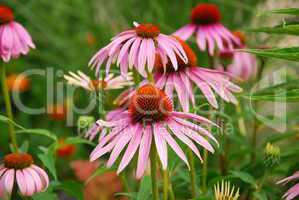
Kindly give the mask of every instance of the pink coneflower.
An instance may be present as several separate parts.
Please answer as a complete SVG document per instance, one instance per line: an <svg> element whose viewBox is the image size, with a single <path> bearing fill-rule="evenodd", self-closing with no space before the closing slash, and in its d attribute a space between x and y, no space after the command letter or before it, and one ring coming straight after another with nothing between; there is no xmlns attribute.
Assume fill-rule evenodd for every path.
<svg viewBox="0 0 299 200"><path fill-rule="evenodd" d="M207 48L210 55L214 55L214 51L216 46L217 46L219 50L223 50L226 43L231 50L234 43L239 44L238 38L237 38L225 27L220 23L221 17L220 11L216 5L209 3L200 3L192 10L191 17L191 23L186 25L175 32L174 35L178 36L184 40L186 40L194 33L195 33L198 46L204 52Z"/></svg>
<svg viewBox="0 0 299 200"><path fill-rule="evenodd" d="M49 180L48 176L44 170L34 164L33 165L33 160L32 156L26 153L12 153L4 156L4 164L0 166L0 186L5 193L11 194L13 190L14 183L16 182L18 186L20 193L24 196L31 196L36 193L43 191L47 188L49 184Z"/></svg>
<svg viewBox="0 0 299 200"><path fill-rule="evenodd" d="M175 54L179 55L181 59L187 62L186 56L181 46L174 38L161 33L159 27L155 25L151 24L139 24L135 22L134 24L135 28L123 32L112 38L112 42L103 48L99 50L96 54L91 60L89 64L94 68L96 68L96 73L97 75L102 64L106 61L106 73L109 73L111 64L116 62L120 69L122 76L128 72L128 68L134 67L142 76L147 77L147 71L150 72L153 70L156 53L157 51L169 57L175 69L178 67L177 60Z"/></svg>
<svg viewBox="0 0 299 200"><path fill-rule="evenodd" d="M132 79L133 79L130 72L124 76L120 76L114 77L114 75L112 74L108 74L108 76L102 80L103 79L99 79L93 80L81 71L78 71L77 74L69 71L69 75L64 75L64 77L68 82L68 84L78 86L90 91L97 91L103 89L103 90L120 89L126 86L129 86L133 84Z"/></svg>
<svg viewBox="0 0 299 200"><path fill-rule="evenodd" d="M299 194L299 183L296 184L289 189L283 196L286 200L291 200L298 196ZM297 171L297 172L290 176L276 183L279 184L285 184L289 182L294 180L298 180L299 178L299 171Z"/></svg>
<svg viewBox="0 0 299 200"><path fill-rule="evenodd" d="M12 9L4 5L0 5L0 55L2 59L4 62L8 62L11 58L16 58L20 56L21 54L25 55L28 54L30 48L35 48L35 46L32 41L31 37L24 27L20 24L19 23L14 21L14 15Z"/></svg>
<svg viewBox="0 0 299 200"><path fill-rule="evenodd" d="M137 89L130 101L129 107L122 115L121 119L112 122L98 121L101 126L111 128L111 132L102 138L99 143L89 157L92 162L110 151L111 153L106 167L111 167L120 156L122 151L127 147L120 162L117 172L120 173L129 163L139 147L138 163L137 164L136 177L140 179L143 175L149 160L149 154L153 143L155 144L163 169L167 168L168 159L167 148L167 143L171 148L189 167L188 161L183 151L174 138L175 137L185 144L201 159L199 151L193 142L195 142L209 151L213 153L214 149L204 136L212 139L217 142L210 132L206 130L199 125L195 123L188 121L188 119L201 123L214 124L206 118L193 114L174 111L172 102L168 96L161 90L151 84L147 84Z"/></svg>
<svg viewBox="0 0 299 200"><path fill-rule="evenodd" d="M237 103L237 100L232 93L235 92L241 92L242 89L228 80L228 76L223 72L217 70L213 70L202 68L197 66L197 59L195 54L191 48L186 43L178 38L177 39L181 44L188 58L189 62L186 64L179 61L179 66L177 71L174 71L170 62L168 62L165 70L160 61L164 59L158 59L163 56L161 56L156 60L155 67L156 71L155 76L157 88L158 87L162 89L165 88L166 94L172 98L175 89L180 103L185 112L189 112L189 101L191 101L194 105L195 103L194 93L192 87L192 82L196 84L211 105L217 109L218 105L214 92L227 102Z"/></svg>
<svg viewBox="0 0 299 200"><path fill-rule="evenodd" d="M232 63L228 65L226 71L237 77L238 77L245 81L249 80L251 78L256 76L257 72L257 64L256 57L252 54L240 51L225 49L225 50L219 52L219 57L223 59L227 59L232 60ZM235 45L236 50L237 49L241 49L246 48L246 40L245 35L241 32L237 31L232 33L239 38L240 42L240 45Z"/></svg>

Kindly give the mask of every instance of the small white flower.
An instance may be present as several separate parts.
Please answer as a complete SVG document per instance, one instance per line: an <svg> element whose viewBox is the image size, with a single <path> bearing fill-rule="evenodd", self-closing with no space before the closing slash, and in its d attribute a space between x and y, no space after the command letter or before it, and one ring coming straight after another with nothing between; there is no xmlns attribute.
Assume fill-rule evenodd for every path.
<svg viewBox="0 0 299 200"><path fill-rule="evenodd" d="M124 88L122 87L133 85L132 79L132 73L128 73L127 75L114 77L114 74L109 74L106 78L102 79L97 79L93 80L81 71L77 71L77 74L73 72L70 71L68 75L64 75L64 77L70 85L78 86L90 91L96 91L101 89L105 90L118 89Z"/></svg>

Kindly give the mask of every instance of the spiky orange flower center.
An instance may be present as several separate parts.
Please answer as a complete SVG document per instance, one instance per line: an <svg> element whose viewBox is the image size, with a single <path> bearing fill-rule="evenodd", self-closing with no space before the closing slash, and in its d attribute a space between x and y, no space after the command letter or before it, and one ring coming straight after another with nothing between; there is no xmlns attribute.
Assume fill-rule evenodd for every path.
<svg viewBox="0 0 299 200"><path fill-rule="evenodd" d="M200 3L194 8L193 9L191 13L191 19L192 23L203 25L215 23L219 22L221 19L221 15L219 10L217 6L213 4L209 3Z"/></svg>
<svg viewBox="0 0 299 200"><path fill-rule="evenodd" d="M161 90L151 84L147 84L139 88L134 95L131 100L129 107L129 111L134 122L153 122L162 121L168 117L169 113L173 111L173 106L172 102L168 96Z"/></svg>
<svg viewBox="0 0 299 200"><path fill-rule="evenodd" d="M176 38L183 48L183 49L185 52L188 59L188 63L186 63L177 55L176 55L178 63L178 70L182 70L188 67L192 67L197 65L197 58L195 53L194 52L187 43L179 38L180 37L172 36ZM164 73L164 68L162 62L162 60L159 54L157 54L155 62L155 68L158 72L163 73ZM170 73L175 72L175 70L171 62L169 60L168 63L167 62L165 71L166 73Z"/></svg>
<svg viewBox="0 0 299 200"><path fill-rule="evenodd" d="M6 168L13 169L23 169L29 167L32 163L33 165L33 159L31 155L26 153L13 153L6 155L4 158L4 165Z"/></svg>
<svg viewBox="0 0 299 200"><path fill-rule="evenodd" d="M103 80L91 80L90 85L93 89L98 90L102 89L107 87L107 82Z"/></svg>
<svg viewBox="0 0 299 200"><path fill-rule="evenodd" d="M6 6L2 5L0 5L0 24L3 24L8 23L14 20L14 17L12 9Z"/></svg>
<svg viewBox="0 0 299 200"><path fill-rule="evenodd" d="M144 38L153 38L157 37L160 33L160 30L158 26L151 24L141 24L139 25L135 28L135 30L137 35Z"/></svg>

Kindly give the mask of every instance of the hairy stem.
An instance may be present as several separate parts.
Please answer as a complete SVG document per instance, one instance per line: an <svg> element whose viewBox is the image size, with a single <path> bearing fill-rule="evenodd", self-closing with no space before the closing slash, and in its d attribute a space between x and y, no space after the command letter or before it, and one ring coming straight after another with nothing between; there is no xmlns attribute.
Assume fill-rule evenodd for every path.
<svg viewBox="0 0 299 200"><path fill-rule="evenodd" d="M7 85L6 80L6 72L4 64L2 64L1 69L1 76L3 93L5 104L7 117L9 118L10 122L8 125L9 131L9 135L10 139L15 151L17 152L18 151L18 147L16 137L14 126L11 122L13 122L14 121L13 116L11 104L11 101Z"/></svg>
<svg viewBox="0 0 299 200"><path fill-rule="evenodd" d="M169 183L169 173L167 169L165 170L163 170L163 200L168 200Z"/></svg>
<svg viewBox="0 0 299 200"><path fill-rule="evenodd" d="M189 170L190 175L191 191L192 198L195 198L196 196L196 174L195 170L194 157L192 150L188 149L188 156L190 167L190 172Z"/></svg>
<svg viewBox="0 0 299 200"><path fill-rule="evenodd" d="M208 152L205 148L204 150L203 161L202 176L202 190L203 194L205 194L207 190L207 174L208 158Z"/></svg>

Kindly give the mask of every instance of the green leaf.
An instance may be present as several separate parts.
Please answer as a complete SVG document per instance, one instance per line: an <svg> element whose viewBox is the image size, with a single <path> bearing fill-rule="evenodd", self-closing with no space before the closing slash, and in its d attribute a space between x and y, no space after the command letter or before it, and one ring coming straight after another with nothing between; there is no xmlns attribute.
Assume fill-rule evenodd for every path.
<svg viewBox="0 0 299 200"><path fill-rule="evenodd" d="M266 193L263 191L257 191L253 193L253 196L256 198L254 199L261 200L267 200L268 199Z"/></svg>
<svg viewBox="0 0 299 200"><path fill-rule="evenodd" d="M0 115L0 121L5 122L3 123L8 123L12 124L21 129L25 129L25 128L15 122L11 120L5 116L4 115Z"/></svg>
<svg viewBox="0 0 299 200"><path fill-rule="evenodd" d="M295 35L299 35L299 25L297 24L291 24L289 25L282 25L274 27L265 27L253 29L246 29L246 31L255 32L260 32L274 34L286 34Z"/></svg>
<svg viewBox="0 0 299 200"><path fill-rule="evenodd" d="M137 200L147 200L149 198L151 191L151 180L150 176L144 176L141 182L140 188L138 193L137 196Z"/></svg>
<svg viewBox="0 0 299 200"><path fill-rule="evenodd" d="M299 15L299 8L286 8L282 9L278 9L270 11L271 13L280 14L296 15Z"/></svg>
<svg viewBox="0 0 299 200"><path fill-rule="evenodd" d="M23 130L19 130L15 132L18 134L24 134L24 133L28 134L39 135L47 137L55 141L57 141L57 139L56 135L55 135L49 131L45 129L25 129Z"/></svg>
<svg viewBox="0 0 299 200"><path fill-rule="evenodd" d="M60 189L64 191L69 195L79 200L83 200L84 199L83 192L83 185L80 183L76 181L70 180L68 180L63 182L56 187L56 189Z"/></svg>
<svg viewBox="0 0 299 200"><path fill-rule="evenodd" d="M45 191L47 192L37 193L33 196L32 197L33 200L58 200L58 196L53 192L51 192Z"/></svg>
<svg viewBox="0 0 299 200"><path fill-rule="evenodd" d="M271 58L275 58L287 60L299 62L299 47L293 47L289 48L284 48L266 49L245 49L240 51L243 51L255 54L259 56Z"/></svg>
<svg viewBox="0 0 299 200"><path fill-rule="evenodd" d="M268 137L265 142L264 144L265 146L267 142L273 143L278 142L282 140L285 140L286 139L295 137L298 133L297 131L292 131L294 132L281 133L273 134Z"/></svg>
<svg viewBox="0 0 299 200"><path fill-rule="evenodd" d="M65 143L70 144L87 144L93 146L94 146L96 145L92 142L88 140L78 137L68 137L65 141Z"/></svg>
<svg viewBox="0 0 299 200"><path fill-rule="evenodd" d="M238 171L230 171L230 173L231 173L233 177L241 179L243 182L251 184L252 186L256 186L256 182L253 176L252 177L249 173Z"/></svg>
<svg viewBox="0 0 299 200"><path fill-rule="evenodd" d="M38 157L42 162L45 166L50 172L53 176L56 181L57 179L57 174L55 166L55 161L53 153L48 152L48 153L43 154L39 154L37 155Z"/></svg>
<svg viewBox="0 0 299 200"><path fill-rule="evenodd" d="M289 101L298 101L299 99L299 80L290 80L283 83L279 84L265 88L252 94L249 93L244 95L243 97L252 100L259 100L274 101L278 102L279 101L284 101L282 102Z"/></svg>

